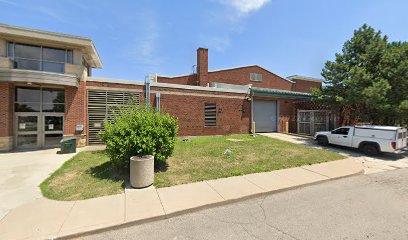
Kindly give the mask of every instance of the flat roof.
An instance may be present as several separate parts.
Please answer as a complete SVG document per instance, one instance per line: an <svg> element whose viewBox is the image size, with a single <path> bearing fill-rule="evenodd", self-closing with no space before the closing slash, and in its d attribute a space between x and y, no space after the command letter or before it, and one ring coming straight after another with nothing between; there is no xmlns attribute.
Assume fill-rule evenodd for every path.
<svg viewBox="0 0 408 240"><path fill-rule="evenodd" d="M57 44L69 47L75 47L80 48L84 51L85 58L92 67L97 68L102 68L102 63L98 53L92 39L90 38L72 35L40 30L28 28L9 25L0 23L0 36L10 41L29 40L36 41L40 40L44 43L50 43Z"/></svg>

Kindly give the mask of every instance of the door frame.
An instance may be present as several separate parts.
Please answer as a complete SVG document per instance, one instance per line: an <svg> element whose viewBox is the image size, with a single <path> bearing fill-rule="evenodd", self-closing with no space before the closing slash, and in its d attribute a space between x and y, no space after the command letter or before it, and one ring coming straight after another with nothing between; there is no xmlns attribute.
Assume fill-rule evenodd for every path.
<svg viewBox="0 0 408 240"><path fill-rule="evenodd" d="M57 145L45 145L45 135L48 134L60 134L62 135L61 139L63 139L65 118L64 113L47 112L43 112L39 115L41 115L41 120L40 135L41 140L40 143L40 147L52 147ZM51 130L46 131L45 128L45 118L48 116L62 117L62 130L50 131Z"/></svg>
<svg viewBox="0 0 408 240"><path fill-rule="evenodd" d="M275 109L274 114L276 115L274 120L271 119L270 124L271 122L272 129L275 128L276 128L276 130L268 131L266 132L279 132L280 126L280 109L279 105L280 103L278 99L259 99L255 98L254 100L253 98L252 109L253 121L255 124L255 132L257 133L262 132L264 131L259 131L256 121L256 112L255 110L256 106L256 102L263 102L276 105L275 106Z"/></svg>
<svg viewBox="0 0 408 240"><path fill-rule="evenodd" d="M16 149L27 149L34 148L51 147L55 145L49 146L51 145L45 145L45 134L52 134L64 134L65 122L65 113L45 112L14 112L14 145ZM33 116L37 117L37 131L28 131L24 133L20 133L18 129L18 116ZM50 116L62 117L62 126L63 126L62 130L52 131L45 131L45 117ZM18 146L18 139L19 135L28 135L31 134L37 134L37 142L36 146Z"/></svg>

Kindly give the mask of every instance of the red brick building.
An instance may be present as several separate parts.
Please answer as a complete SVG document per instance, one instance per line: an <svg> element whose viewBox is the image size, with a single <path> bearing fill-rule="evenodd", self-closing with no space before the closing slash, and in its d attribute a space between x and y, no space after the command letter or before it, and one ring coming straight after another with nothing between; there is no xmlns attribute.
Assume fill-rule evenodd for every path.
<svg viewBox="0 0 408 240"><path fill-rule="evenodd" d="M111 106L127 104L130 99L136 99L139 104L145 104L149 97L151 105L179 118L179 136L204 135L223 135L228 134L271 131L296 132L296 109L294 102L300 100L304 101L310 98L311 88L321 86L322 80L297 76L283 78L259 66L249 66L213 71L208 71L208 50L203 48L197 49L197 73L175 77L154 76L149 84L139 81L100 78L92 77L92 68L101 68L102 64L92 40L87 38L23 28L0 24L0 151L15 149L50 146L57 146L60 139L70 136L77 136L78 145L95 144L100 143L96 133L103 128L103 120L110 115Z"/></svg>

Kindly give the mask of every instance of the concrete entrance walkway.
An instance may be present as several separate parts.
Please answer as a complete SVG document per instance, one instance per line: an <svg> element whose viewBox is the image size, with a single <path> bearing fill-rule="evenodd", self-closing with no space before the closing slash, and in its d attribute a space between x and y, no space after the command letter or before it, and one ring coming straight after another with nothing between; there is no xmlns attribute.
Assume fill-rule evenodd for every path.
<svg viewBox="0 0 408 240"><path fill-rule="evenodd" d="M280 133L260 133L259 135L265 136L273 138L284 141L305 145L330 151L336 152L345 156L354 158L357 162L361 163L364 167L364 173L368 174L397 169L404 168L408 168L408 152L402 153L403 154L385 153L380 155L376 157L370 157L366 156L357 150L349 148L337 146L328 146L322 147L317 145L312 138L295 135L286 134Z"/></svg>
<svg viewBox="0 0 408 240"><path fill-rule="evenodd" d="M259 173L235 177L206 181L157 189L153 187L141 190L127 189L121 194L79 201L55 201L42 198L21 206L9 212L0 222L0 239L50 239L77 236L81 234L138 223L167 218L176 215L210 206L220 205L246 198L253 197L277 191L281 191L310 184L362 173L363 169L361 164L357 163L353 158L336 161L263 173Z"/></svg>
<svg viewBox="0 0 408 240"><path fill-rule="evenodd" d="M4 153L0 153L0 220L12 209L16 207L42 197L40 190L37 186L67 160L76 154L57 154L58 148L51 149L30 151L25 151Z"/></svg>

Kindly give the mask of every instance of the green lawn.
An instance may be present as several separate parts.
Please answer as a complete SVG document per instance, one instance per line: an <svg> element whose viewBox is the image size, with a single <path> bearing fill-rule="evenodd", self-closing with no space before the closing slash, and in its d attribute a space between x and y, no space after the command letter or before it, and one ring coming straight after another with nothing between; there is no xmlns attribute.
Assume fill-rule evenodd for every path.
<svg viewBox="0 0 408 240"><path fill-rule="evenodd" d="M206 180L282 169L341 159L345 157L335 153L260 136L252 137L248 135L232 135L234 136L201 137L193 138L189 141L178 141L175 149L174 156L168 159L167 165L156 172L154 184L157 187L163 187ZM41 189L45 197L60 200L69 200L84 199L113 194L122 192L125 185L129 178L128 173L115 171L103 151L81 152L66 163L41 184ZM228 156L223 153L228 149L232 151ZM232 141L228 139L234 139L240 141Z"/></svg>

